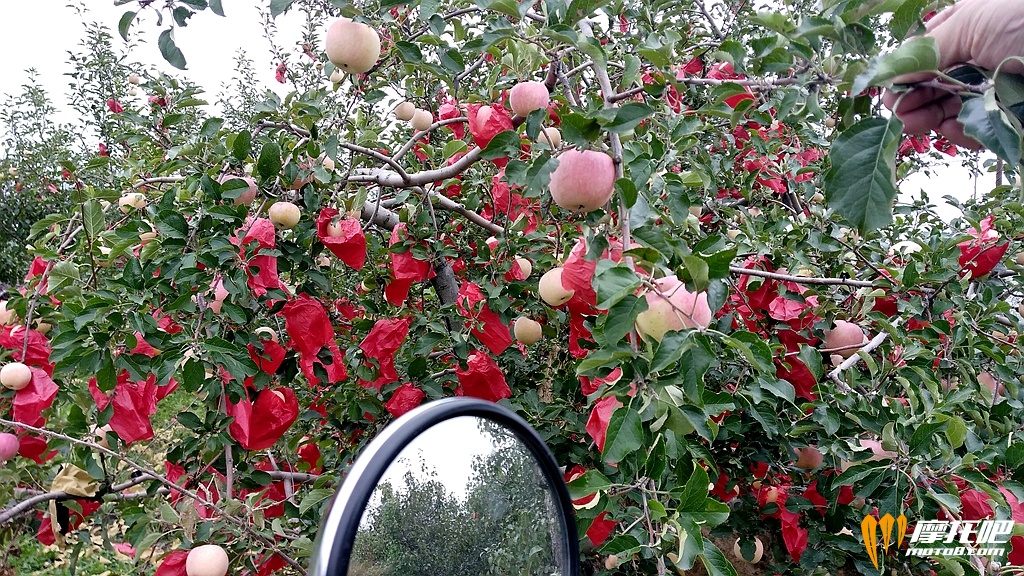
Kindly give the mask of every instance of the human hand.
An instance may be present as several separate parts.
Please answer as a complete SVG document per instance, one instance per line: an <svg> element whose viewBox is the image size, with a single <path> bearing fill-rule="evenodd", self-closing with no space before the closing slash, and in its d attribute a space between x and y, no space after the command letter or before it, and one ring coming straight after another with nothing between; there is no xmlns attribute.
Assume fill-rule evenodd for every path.
<svg viewBox="0 0 1024 576"><path fill-rule="evenodd" d="M1024 0L964 0L939 13L926 24L926 35L935 39L939 54L939 70L945 70L957 64L969 64L992 71L1010 56L1024 56ZM981 145L964 134L963 126L956 120L961 108L960 95L941 89L928 86L912 88L906 95L886 90L881 101L904 122L904 131L909 134L925 134L934 129L956 145L979 150ZM926 73L917 73L894 78L895 84L906 84L925 81L933 77ZM1002 66L1001 71L1020 74L1024 72L1024 64L1010 60ZM898 110L894 109L899 99Z"/></svg>

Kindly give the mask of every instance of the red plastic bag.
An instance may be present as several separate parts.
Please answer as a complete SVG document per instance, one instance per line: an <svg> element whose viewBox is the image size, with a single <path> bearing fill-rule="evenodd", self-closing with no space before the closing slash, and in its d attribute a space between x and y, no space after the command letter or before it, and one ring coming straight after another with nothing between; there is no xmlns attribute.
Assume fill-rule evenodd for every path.
<svg viewBox="0 0 1024 576"><path fill-rule="evenodd" d="M507 349L513 342L508 324L503 323L499 315L490 310L486 303L486 299L479 286L471 282L465 281L461 287L456 301L460 314L469 319L467 326L471 327L471 333L495 355L499 355Z"/></svg>
<svg viewBox="0 0 1024 576"><path fill-rule="evenodd" d="M52 406L58 391L58 387L44 370L36 367L30 367L32 377L29 385L18 391L15 396L13 411L13 419L26 425L39 427L43 425L42 412Z"/></svg>
<svg viewBox="0 0 1024 576"><path fill-rule="evenodd" d="M394 392L389 400L385 405L386 410L397 418L417 407L421 404L426 395L423 391L412 384L407 382L403 384Z"/></svg>
<svg viewBox="0 0 1024 576"><path fill-rule="evenodd" d="M227 414L234 417L234 421L229 425L229 433L245 450L263 450L271 447L280 439L297 418L299 411L298 401L291 388L279 387L272 389L266 389L258 392L255 402L244 396L237 404L227 403Z"/></svg>
<svg viewBox="0 0 1024 576"><path fill-rule="evenodd" d="M336 225L332 226L331 221L340 213L337 209L328 207L321 210L316 222L318 238L332 253L350 267L356 270L362 270L366 257L366 241L360 220L355 219L341 218Z"/></svg>
<svg viewBox="0 0 1024 576"><path fill-rule="evenodd" d="M347 378L343 355L334 339L334 331L326 311L318 301L305 294L301 294L294 300L285 305L280 314L285 317L285 328L291 339L291 345L300 352L300 366L304 374L312 385L319 384L320 380L314 373L314 364L320 364L326 371L330 383L340 382ZM325 346L332 354L332 362L327 365L316 357Z"/></svg>
<svg viewBox="0 0 1024 576"><path fill-rule="evenodd" d="M259 296L265 295L269 289L276 289L280 287L280 283L277 270L277 257L261 254L260 250L274 250L276 244L274 224L267 218L258 218L247 224L248 230L240 242L236 236L231 239L232 244L240 247L240 257L245 263L248 279L247 283L254 295ZM254 241L259 242L252 258L248 260L244 246ZM246 231L244 226L239 232Z"/></svg>
<svg viewBox="0 0 1024 576"><path fill-rule="evenodd" d="M185 565L189 551L179 550L172 552L165 556L159 567L157 569L154 576L187 576Z"/></svg>
<svg viewBox="0 0 1024 576"><path fill-rule="evenodd" d="M499 366L488 354L478 351L473 351L469 355L465 371L460 367L456 369L456 374L459 384L457 395L475 397L494 402L511 396L511 391Z"/></svg>
<svg viewBox="0 0 1024 576"><path fill-rule="evenodd" d="M603 453L607 430L611 418L614 410L623 405L613 396L609 396L599 400L595 403L585 428L588 433L594 441L599 451Z"/></svg>
<svg viewBox="0 0 1024 576"><path fill-rule="evenodd" d="M360 385L367 388L374 388L378 391L384 385L398 380L398 374L394 367L394 357L407 336L412 319L407 318L403 319L379 319L360 345L360 348L367 358L377 360L378 376L373 382L360 380Z"/></svg>

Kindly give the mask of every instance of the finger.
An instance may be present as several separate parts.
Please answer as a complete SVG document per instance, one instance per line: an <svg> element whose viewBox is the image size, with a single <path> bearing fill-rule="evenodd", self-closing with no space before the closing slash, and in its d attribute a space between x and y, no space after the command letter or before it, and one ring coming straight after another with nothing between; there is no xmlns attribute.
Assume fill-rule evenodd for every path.
<svg viewBox="0 0 1024 576"><path fill-rule="evenodd" d="M951 142L959 147L976 151L984 148L981 144L964 133L964 126L955 118L951 118L944 121L937 131L947 138Z"/></svg>
<svg viewBox="0 0 1024 576"><path fill-rule="evenodd" d="M963 35L969 33L962 18L957 16L963 12L955 12L927 33L935 39L939 55L939 61L938 68L943 71L956 64L967 63L971 60L969 52L970 42L965 41Z"/></svg>
<svg viewBox="0 0 1024 576"><path fill-rule="evenodd" d="M948 95L948 93L929 87L919 87L906 92L899 93L887 90L883 92L882 99L883 104L898 115L909 113L917 109L932 103ZM897 103L899 109L895 110Z"/></svg>
<svg viewBox="0 0 1024 576"><path fill-rule="evenodd" d="M955 120L961 108L959 97L950 95L915 109L898 115L904 124L904 132L910 134L925 134L940 127L949 119Z"/></svg>

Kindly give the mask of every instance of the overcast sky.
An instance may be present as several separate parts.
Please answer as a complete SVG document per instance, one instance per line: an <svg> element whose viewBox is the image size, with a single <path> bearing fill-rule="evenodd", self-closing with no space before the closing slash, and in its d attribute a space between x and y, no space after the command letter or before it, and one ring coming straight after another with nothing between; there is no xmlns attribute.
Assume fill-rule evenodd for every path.
<svg viewBox="0 0 1024 576"><path fill-rule="evenodd" d="M17 93L28 77L27 69L34 67L58 109L66 111L67 53L77 48L84 29L74 11L66 6L66 0L33 0L29 2L4 2L0 39L0 52L6 56L0 62L0 94ZM206 99L213 102L223 82L230 80L234 70L234 55L243 47L254 62L261 85L282 94L289 88L274 81L274 63L270 61L269 47L263 36L257 6L266 5L266 0L222 0L227 18L218 17L207 11L194 16L187 27L176 29L176 39L188 61L188 69L184 74L207 90ZM975 183L966 170L959 167L960 159L954 159L953 166L939 170L931 178L921 175L910 178L901 187L903 201L923 188L929 191L932 201L944 207L941 212L946 219L958 216L960 212L942 203L941 196L948 194L963 199L970 198L975 189ZM147 44L134 51L131 57L147 66L171 69L162 59L156 46L158 30L151 12L141 24ZM83 0L90 12L90 20L107 24L115 38L115 47L119 49L124 45L116 31L117 21L129 6L114 6L114 0ZM290 49L298 39L302 18L296 15L278 17L278 45ZM982 194L994 186L994 176L987 173L976 187ZM71 117L63 116L59 120L70 121Z"/></svg>

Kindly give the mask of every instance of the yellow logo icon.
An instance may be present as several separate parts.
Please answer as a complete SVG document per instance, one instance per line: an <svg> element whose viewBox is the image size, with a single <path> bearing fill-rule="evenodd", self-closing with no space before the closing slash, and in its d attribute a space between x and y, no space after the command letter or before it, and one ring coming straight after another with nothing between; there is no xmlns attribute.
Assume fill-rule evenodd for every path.
<svg viewBox="0 0 1024 576"><path fill-rule="evenodd" d="M877 519L873 516L869 515L864 518L861 524L864 545L875 568L879 569L878 538L879 527L882 533L882 543L886 554L891 545L895 543L895 549L901 547L906 534L907 520L903 513L896 518L887 513L881 519ZM897 539L893 540L893 527L898 526Z"/></svg>

